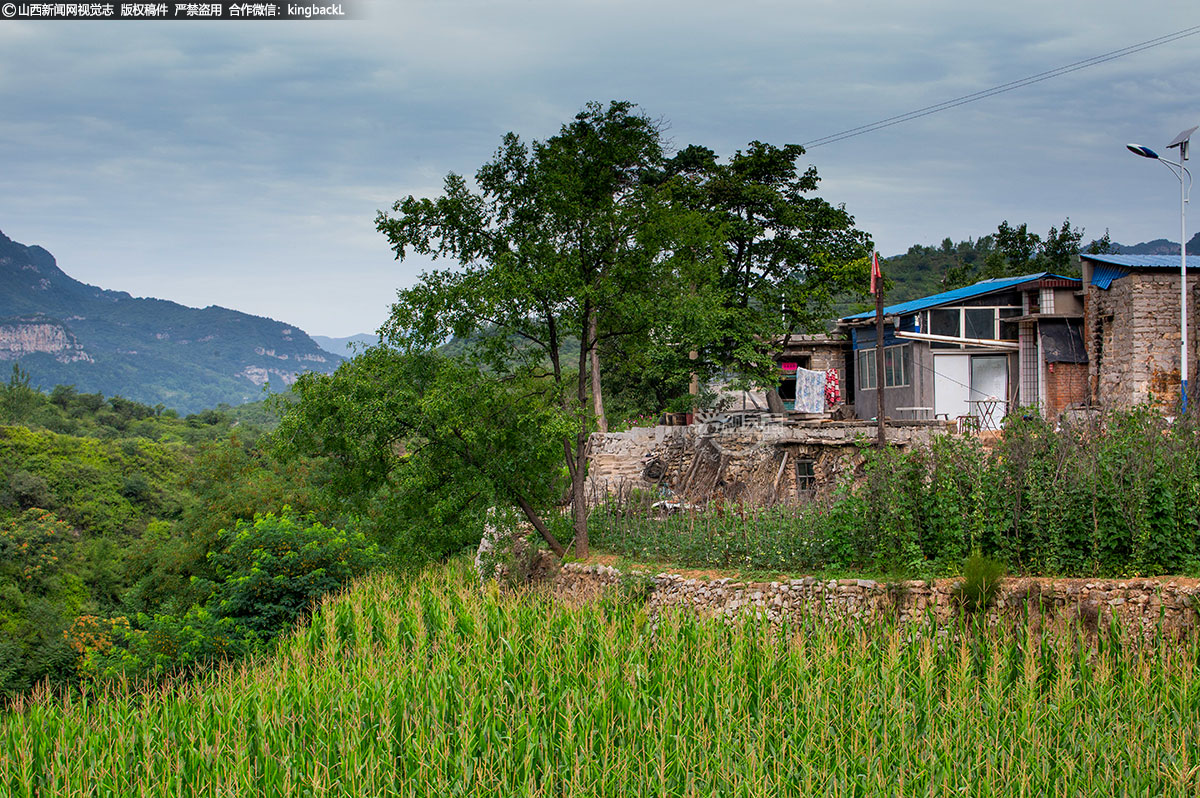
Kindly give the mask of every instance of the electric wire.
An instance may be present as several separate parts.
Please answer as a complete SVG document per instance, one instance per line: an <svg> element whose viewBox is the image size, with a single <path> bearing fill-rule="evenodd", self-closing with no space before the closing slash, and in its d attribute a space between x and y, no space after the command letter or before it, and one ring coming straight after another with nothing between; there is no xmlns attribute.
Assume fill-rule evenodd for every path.
<svg viewBox="0 0 1200 798"><path fill-rule="evenodd" d="M1033 75L891 117L801 143L807 149L822 146L869 133L946 110L1067 74L1179 40L1200 33L1200 25L1178 31Z"/></svg>

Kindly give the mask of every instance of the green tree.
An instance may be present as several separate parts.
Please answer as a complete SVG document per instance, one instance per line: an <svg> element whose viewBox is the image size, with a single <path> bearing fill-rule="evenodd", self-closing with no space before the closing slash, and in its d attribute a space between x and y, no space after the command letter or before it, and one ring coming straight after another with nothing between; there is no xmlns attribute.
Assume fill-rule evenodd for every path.
<svg viewBox="0 0 1200 798"><path fill-rule="evenodd" d="M471 364L428 351L404 353L387 347L373 347L340 366L335 375L304 374L293 388L298 397L272 437L273 450L284 459L300 454L322 454L338 466L330 470L326 492L342 499L346 512L384 519L391 527L390 547L403 559L436 559L477 541L489 506L518 506L551 547L560 555L565 551L546 524L546 513L563 496L563 441L573 431L574 421L562 411L553 379L517 371L501 379Z"/></svg>
<svg viewBox="0 0 1200 798"><path fill-rule="evenodd" d="M0 386L0 423L9 424L27 423L37 407L46 401L39 391L32 387L29 374L22 369L19 364L14 363L8 384Z"/></svg>
<svg viewBox="0 0 1200 798"><path fill-rule="evenodd" d="M1072 226L1068 217L1060 226L1051 226L1045 237L1029 232L1026 222L1014 227L1006 220L1000 223L994 236L980 238L980 246L988 239L991 246L981 265L964 263L950 268L946 271L945 288L950 289L971 284L980 280L1018 276L1045 271L1050 271L1072 277L1079 273L1073 261L1079 252L1084 229Z"/></svg>
<svg viewBox="0 0 1200 798"><path fill-rule="evenodd" d="M381 213L376 222L401 260L409 251L457 260L458 268L425 273L417 286L401 291L385 331L392 342L411 352L440 345L450 335L475 342L471 356L497 378L543 367L573 428L561 443L571 481L575 549L581 557L588 553L585 492L587 443L594 417L593 394L600 394L596 349L602 337L649 334L654 322L630 308L649 308L644 295L661 289L665 247L660 231L668 208L648 178L663 162L658 125L622 101L604 107L593 103L549 140L526 145L514 134L507 134L495 158L476 172L477 194L460 175L447 175L444 194L436 199L405 198L393 206L394 217ZM571 338L581 343L575 363L564 362L564 347ZM495 334L471 338L475 333L491 329Z"/></svg>
<svg viewBox="0 0 1200 798"><path fill-rule="evenodd" d="M367 571L378 561L378 551L361 534L327 527L310 518L297 518L286 507L281 514L256 515L253 522L239 521L233 529L222 533L222 547L209 555L215 566L219 583L207 606L217 617L232 619L238 627L268 638L286 630L320 598Z"/></svg>
<svg viewBox="0 0 1200 798"><path fill-rule="evenodd" d="M869 236L854 227L854 218L844 209L813 195L820 181L813 165L800 172L796 163L805 151L800 145L777 146L755 141L723 163L709 149L691 145L665 165L674 201L698 213L711 234L706 238L694 234L687 240L701 255L688 260L702 277L691 285L711 293L718 312L709 314L702 338L698 360L715 370L731 370L766 383L774 382L776 340L791 333L824 331L837 297L847 292L862 294L868 284ZM705 246L716 242L717 257L709 257ZM676 256L688 254L688 249L680 246Z"/></svg>
<svg viewBox="0 0 1200 798"><path fill-rule="evenodd" d="M87 590L71 566L77 549L78 534L71 526L44 509L30 508L11 520L0 524L0 694L25 690L36 680L49 677L59 681L73 670L73 656L64 639L63 633L75 615L87 605Z"/></svg>

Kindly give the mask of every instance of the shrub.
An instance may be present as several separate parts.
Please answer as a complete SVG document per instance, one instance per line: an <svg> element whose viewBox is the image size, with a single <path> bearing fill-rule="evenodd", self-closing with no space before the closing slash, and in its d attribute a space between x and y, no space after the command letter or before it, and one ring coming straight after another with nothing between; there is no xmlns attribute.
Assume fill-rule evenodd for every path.
<svg viewBox="0 0 1200 798"><path fill-rule="evenodd" d="M984 555L977 550L963 562L963 579L955 587L955 596L960 606L970 613L982 612L991 605L998 591L1001 578L1006 574L1006 568L1003 563Z"/></svg>
<svg viewBox="0 0 1200 798"><path fill-rule="evenodd" d="M209 554L218 576L218 585L209 605L219 617L230 618L250 630L272 636L290 626L319 598L364 573L378 561L378 551L360 532L346 532L325 526L308 518L294 518L286 507L282 514L256 514L253 523L239 521L233 530L221 534L222 549Z"/></svg>

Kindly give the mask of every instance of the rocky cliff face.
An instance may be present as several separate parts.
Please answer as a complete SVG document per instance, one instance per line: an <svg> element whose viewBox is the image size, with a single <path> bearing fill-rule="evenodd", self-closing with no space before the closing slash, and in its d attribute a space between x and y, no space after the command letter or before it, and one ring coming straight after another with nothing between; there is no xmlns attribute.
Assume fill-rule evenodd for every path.
<svg viewBox="0 0 1200 798"><path fill-rule="evenodd" d="M82 361L93 362L91 356L86 353L73 334L60 323L36 318L0 320L0 360L17 360L22 357L38 353L48 354L56 361L64 364Z"/></svg>
<svg viewBox="0 0 1200 798"><path fill-rule="evenodd" d="M284 388L305 371L331 373L343 359L322 349L304 332L289 324L216 306L198 309L159 299L141 298L80 283L61 270L48 250L19 244L0 233L0 360L17 360L36 386L47 390L57 384L71 384L81 391L120 395L151 405L160 403L184 412L193 412L223 403L236 404L262 398L262 386L269 383L272 389Z"/></svg>

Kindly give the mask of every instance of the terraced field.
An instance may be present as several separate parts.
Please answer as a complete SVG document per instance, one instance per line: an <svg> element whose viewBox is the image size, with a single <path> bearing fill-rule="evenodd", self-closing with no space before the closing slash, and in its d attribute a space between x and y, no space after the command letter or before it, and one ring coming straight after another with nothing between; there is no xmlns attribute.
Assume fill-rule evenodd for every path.
<svg viewBox="0 0 1200 798"><path fill-rule="evenodd" d="M911 627L865 626L809 618L786 630L689 617L664 618L656 624L616 595L589 606L564 606L539 593L508 595L479 588L466 564L452 563L405 580L382 574L327 602L310 624L280 644L277 654L201 677L146 689L130 685L65 697L40 694L0 717L0 794L17 796L246 795L290 796L586 796L1195 795L1200 787L1200 648L1195 641L1153 643L1137 649L1070 636L1053 640L965 626L936 633Z"/></svg>

